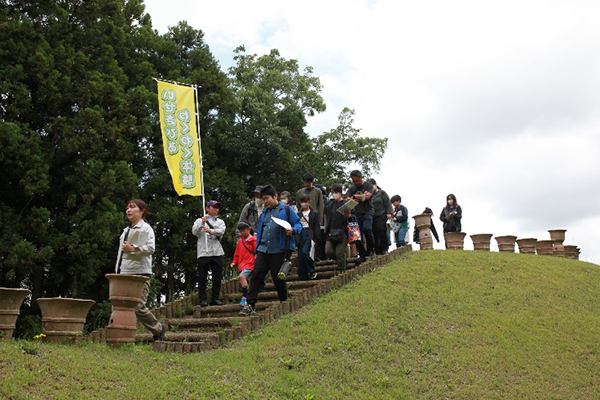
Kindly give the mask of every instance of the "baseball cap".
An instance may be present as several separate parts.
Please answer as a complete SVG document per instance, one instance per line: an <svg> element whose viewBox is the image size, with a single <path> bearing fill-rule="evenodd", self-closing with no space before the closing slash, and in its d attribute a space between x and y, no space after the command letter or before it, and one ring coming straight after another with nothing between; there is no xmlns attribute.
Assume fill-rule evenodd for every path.
<svg viewBox="0 0 600 400"><path fill-rule="evenodd" d="M218 207L220 209L222 205L221 203L215 200L211 200L207 203L207 207L214 206Z"/></svg>

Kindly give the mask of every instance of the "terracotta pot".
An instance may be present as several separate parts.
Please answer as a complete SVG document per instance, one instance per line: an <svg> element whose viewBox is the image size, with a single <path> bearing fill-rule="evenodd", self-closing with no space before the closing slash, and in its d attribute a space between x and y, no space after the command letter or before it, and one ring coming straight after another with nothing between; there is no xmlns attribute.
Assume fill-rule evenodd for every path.
<svg viewBox="0 0 600 400"><path fill-rule="evenodd" d="M536 244L537 252L538 255L552 255L553 253L553 241L551 240L538 240Z"/></svg>
<svg viewBox="0 0 600 400"><path fill-rule="evenodd" d="M514 252L514 248L515 242L517 238L516 236L506 235L508 236L498 236L494 238L496 239L499 249L500 252Z"/></svg>
<svg viewBox="0 0 600 400"><path fill-rule="evenodd" d="M420 228L419 230L419 234L420 250L428 250L433 249L433 239L431 231L429 227L425 227L427 228Z"/></svg>
<svg viewBox="0 0 600 400"><path fill-rule="evenodd" d="M491 239L493 235L491 234L475 234L470 236L473 242L474 250L486 251L490 251L490 245Z"/></svg>
<svg viewBox="0 0 600 400"><path fill-rule="evenodd" d="M41 310L42 316L42 333L46 336L42 339L47 342L58 343L75 343L82 337L84 325L88 311L95 302L91 300L64 298L41 298L36 300Z"/></svg>
<svg viewBox="0 0 600 400"><path fill-rule="evenodd" d="M565 238L565 234L566 230L564 229L556 229L554 230L548 230L549 233L552 241L559 241L560 243L564 242Z"/></svg>
<svg viewBox="0 0 600 400"><path fill-rule="evenodd" d="M415 219L415 226L420 230L426 228L430 229L431 223L431 214L425 213L426 214L421 214L413 216L413 219Z"/></svg>
<svg viewBox="0 0 600 400"><path fill-rule="evenodd" d="M573 245L565 245L564 248L565 254L565 258L573 259L577 259L578 257L578 253L577 246Z"/></svg>
<svg viewBox="0 0 600 400"><path fill-rule="evenodd" d="M107 330L107 343L113 347L117 347L125 343L134 342L137 323L135 312L135 308L140 301L143 294L144 286L146 282L150 278L137 275L117 274L107 274L105 275L109 282L109 298L112 305L113 309Z"/></svg>
<svg viewBox="0 0 600 400"><path fill-rule="evenodd" d="M0 340L11 340L21 305L26 297L31 294L30 290L17 288L6 288L0 287Z"/></svg>
<svg viewBox="0 0 600 400"><path fill-rule="evenodd" d="M556 229L554 230L547 230L550 234L551 239L553 242L553 255L556 256L563 257L565 256L563 243L565 239L565 235L566 229Z"/></svg>
<svg viewBox="0 0 600 400"><path fill-rule="evenodd" d="M526 238L522 239L518 239L517 242L519 248L519 252L525 254L535 254L536 252L537 243L537 239L533 238Z"/></svg>
<svg viewBox="0 0 600 400"><path fill-rule="evenodd" d="M466 233L462 232L449 232L444 234L445 236L448 249L458 249L462 250L464 247L464 239L466 235Z"/></svg>

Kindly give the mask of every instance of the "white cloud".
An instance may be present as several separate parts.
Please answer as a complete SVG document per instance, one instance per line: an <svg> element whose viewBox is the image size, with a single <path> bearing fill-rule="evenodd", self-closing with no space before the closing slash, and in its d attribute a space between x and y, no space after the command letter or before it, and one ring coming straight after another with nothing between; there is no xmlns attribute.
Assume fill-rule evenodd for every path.
<svg viewBox="0 0 600 400"><path fill-rule="evenodd" d="M169 2L146 0L147 8L159 32L183 19L205 32L206 41L225 69L232 64L232 49L244 43L250 53L263 54L277 47L284 57L298 59L301 66L313 65L324 86L323 95L328 107L327 112L309 120L308 132L315 136L336 126L338 114L344 106L356 109L356 126L369 136L388 136L390 145L377 180L390 194L401 193L411 214L419 213L427 205L438 214L448 192L455 193L465 212L464 229L469 233L513 234L519 236L547 237L546 229L567 228L567 237L580 242L585 258L600 261L600 234L596 234L600 212L596 204L600 196L600 162L600 74L600 2L581 0L566 2L536 0L493 2L471 1L307 1L300 3L273 1L236 1L214 2L174 0Z"/></svg>

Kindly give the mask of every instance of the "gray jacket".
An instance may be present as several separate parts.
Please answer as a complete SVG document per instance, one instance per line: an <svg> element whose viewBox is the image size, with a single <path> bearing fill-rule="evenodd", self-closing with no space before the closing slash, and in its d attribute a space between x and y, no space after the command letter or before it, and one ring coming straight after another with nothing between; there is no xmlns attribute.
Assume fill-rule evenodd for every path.
<svg viewBox="0 0 600 400"><path fill-rule="evenodd" d="M204 232L202 219L200 218L195 221L192 230L193 234L198 237L197 248L197 258L204 257L221 256L225 253L220 242L220 241L224 234L226 227L224 221L218 218L208 221L213 227L209 233Z"/></svg>

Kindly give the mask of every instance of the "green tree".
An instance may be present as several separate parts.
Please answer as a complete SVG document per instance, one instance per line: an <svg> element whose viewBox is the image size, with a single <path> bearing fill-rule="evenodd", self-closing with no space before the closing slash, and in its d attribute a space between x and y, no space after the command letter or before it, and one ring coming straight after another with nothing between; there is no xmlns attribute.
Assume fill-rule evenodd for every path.
<svg viewBox="0 0 600 400"><path fill-rule="evenodd" d="M225 154L228 158L231 172L238 173L243 187L247 189L247 195L258 184L272 183L280 189L297 187L304 170L302 162L306 153L311 152L311 142L309 136L304 130L307 124L307 118L325 110L325 104L321 94L321 86L319 78L314 76L312 68L308 66L301 72L298 61L284 59L275 48L268 55L259 56L246 54L242 45L235 50L236 65L230 68L231 86L235 96L234 123L225 143Z"/></svg>
<svg viewBox="0 0 600 400"><path fill-rule="evenodd" d="M339 126L312 139L314 151L307 154L306 163L315 176L319 177L320 182L329 187L332 183L342 183L348 181L350 169L360 169L364 176L369 176L379 171L381 161L387 147L388 138L374 138L361 136L361 129L354 127L354 120L355 110L345 107L338 116Z"/></svg>

